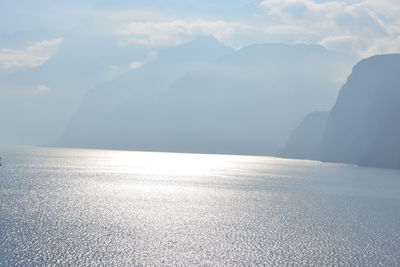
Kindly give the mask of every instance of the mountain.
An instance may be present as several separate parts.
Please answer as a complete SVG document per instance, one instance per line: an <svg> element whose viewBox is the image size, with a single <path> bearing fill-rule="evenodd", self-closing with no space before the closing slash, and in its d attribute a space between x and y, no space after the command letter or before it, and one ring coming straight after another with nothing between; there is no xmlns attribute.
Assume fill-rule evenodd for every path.
<svg viewBox="0 0 400 267"><path fill-rule="evenodd" d="M292 132L283 150L279 154L279 156L288 158L311 159L319 159L320 155L320 148L322 139L326 125L329 116L329 112L313 112L308 114L298 127Z"/></svg>
<svg viewBox="0 0 400 267"><path fill-rule="evenodd" d="M0 116L0 123L3 127L0 133L0 140L6 143L29 144L48 144L56 142L73 113L79 106L80 100L89 88L106 81L121 73L113 68L128 66L130 62L139 59L145 58L152 49L141 46L132 46L120 47L116 40L103 35L95 34L86 29L91 27L82 27L78 29L73 29L63 35L63 40L56 54L43 64L39 66L10 74L0 78L0 89L2 93L0 100L0 114L10 114L11 116Z"/></svg>
<svg viewBox="0 0 400 267"><path fill-rule="evenodd" d="M322 143L322 161L354 163L368 166L400 168L400 70L400 54L391 54L371 57L360 62L355 66L351 75L339 94L336 104L331 110Z"/></svg>
<svg viewBox="0 0 400 267"><path fill-rule="evenodd" d="M351 65L350 60L340 55L330 52L318 45L302 45L264 44L248 46L237 51L221 49L222 45L214 39L207 38L174 48L166 50L153 62L93 89L88 93L58 144L64 146L164 151L271 155L281 147L293 127L298 124L306 114L316 109L327 109L333 105L337 93L338 81Z"/></svg>
<svg viewBox="0 0 400 267"><path fill-rule="evenodd" d="M354 68L346 83L342 88L335 104L329 113L328 119L326 113L314 113L308 116L298 128L294 130L283 151L282 156L298 158L317 159L324 161L357 164L364 166L392 168L400 168L400 75L400 53L370 57L359 62Z"/></svg>
<svg viewBox="0 0 400 267"><path fill-rule="evenodd" d="M201 67L209 62L232 52L232 49L220 43L215 39L211 37L203 37L189 43L163 50L158 53L155 60L146 64L142 67L138 69L134 69L119 76L115 79L95 87L86 94L78 110L71 120L66 130L60 139L57 145L68 146L122 148L128 148L129 141L122 141L120 137L116 138L111 132L119 132L118 128L125 127L129 124L134 122L133 117L140 114L131 110L117 114L114 110L128 108L134 109L142 105L150 106L146 103L162 95L167 88L177 79L187 71ZM93 139L93 134L100 129L102 134ZM138 118L139 123L146 118Z"/></svg>

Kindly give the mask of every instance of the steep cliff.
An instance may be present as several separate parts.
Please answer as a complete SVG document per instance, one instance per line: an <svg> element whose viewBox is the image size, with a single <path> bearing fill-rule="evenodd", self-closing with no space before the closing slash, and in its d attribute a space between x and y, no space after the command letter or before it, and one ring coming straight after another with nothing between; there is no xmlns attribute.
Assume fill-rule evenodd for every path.
<svg viewBox="0 0 400 267"><path fill-rule="evenodd" d="M128 73L92 90L87 96L58 144L64 146L185 152L273 155L280 149L294 127L299 124L306 114L314 110L328 110L334 103L338 92L339 84L338 79L348 73L352 60L330 51L318 45L261 44L248 46L236 51L230 51L214 39L205 38L201 42L197 41L164 51L152 62L140 69Z"/></svg>
<svg viewBox="0 0 400 267"><path fill-rule="evenodd" d="M376 56L363 60L355 66L351 75L339 94L337 101L330 113L322 143L321 152L323 161L352 163L370 166L400 168L400 54Z"/></svg>
<svg viewBox="0 0 400 267"><path fill-rule="evenodd" d="M284 157L290 158L309 159L318 159L320 156L320 149L322 138L329 115L329 112L313 112L308 114L298 127L293 131L288 140L283 150L279 154L279 156Z"/></svg>

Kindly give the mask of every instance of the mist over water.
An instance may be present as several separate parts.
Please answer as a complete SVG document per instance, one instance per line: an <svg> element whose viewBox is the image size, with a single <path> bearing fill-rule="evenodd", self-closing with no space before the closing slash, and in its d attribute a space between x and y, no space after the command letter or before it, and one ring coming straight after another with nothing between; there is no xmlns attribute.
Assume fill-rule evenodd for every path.
<svg viewBox="0 0 400 267"><path fill-rule="evenodd" d="M0 266L274 266L400 266L400 0L395 0L118 0L92 0L78 1L30 0L0 1Z"/></svg>
<svg viewBox="0 0 400 267"><path fill-rule="evenodd" d="M292 265L297 266L349 265L354 266L396 266L400 264L400 186L400 171L359 167L351 165L280 159L265 157L88 150L45 148L2 148L3 165L0 169L0 266L53 265L106 265L111 266L146 265L219 265L223 266L264 264L272 266Z"/></svg>

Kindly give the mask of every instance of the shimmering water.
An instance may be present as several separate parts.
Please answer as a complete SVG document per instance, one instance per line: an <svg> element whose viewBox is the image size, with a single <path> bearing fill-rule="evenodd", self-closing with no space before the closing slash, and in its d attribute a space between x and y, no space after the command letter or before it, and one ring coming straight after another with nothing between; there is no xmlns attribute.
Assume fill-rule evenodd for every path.
<svg viewBox="0 0 400 267"><path fill-rule="evenodd" d="M86 265L125 266L141 265L218 266L252 265L287 266L400 266L400 171L366 168L347 165L258 157L157 153L35 148L1 148L0 153L4 161L0 171L0 266Z"/></svg>

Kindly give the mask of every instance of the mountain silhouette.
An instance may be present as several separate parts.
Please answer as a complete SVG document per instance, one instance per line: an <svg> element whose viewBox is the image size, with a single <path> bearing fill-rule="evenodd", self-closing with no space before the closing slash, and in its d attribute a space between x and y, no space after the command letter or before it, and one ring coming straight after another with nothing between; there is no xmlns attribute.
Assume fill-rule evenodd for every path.
<svg viewBox="0 0 400 267"><path fill-rule="evenodd" d="M335 104L329 113L329 118L324 114L308 116L303 122L292 134L283 151L282 156L298 158L318 159L324 161L357 164L365 166L391 168L400 168L400 125L399 121L400 115L400 54L377 55L360 61L354 68L346 83L342 88Z"/></svg>
<svg viewBox="0 0 400 267"><path fill-rule="evenodd" d="M214 39L205 37L187 44L162 51L155 60L139 69L127 73L109 82L95 88L88 93L58 144L63 146L188 152L272 155L281 147L294 126L298 124L305 115L315 109L328 109L334 102L338 86L338 80L350 65L350 60L335 53L330 52L318 45L302 45L264 44L248 46L237 51L227 48Z"/></svg>
<svg viewBox="0 0 400 267"><path fill-rule="evenodd" d="M284 157L290 158L309 159L320 159L320 149L322 138L326 125L329 116L329 112L313 112L308 114L298 127L292 132L284 148L279 154L279 156Z"/></svg>
<svg viewBox="0 0 400 267"><path fill-rule="evenodd" d="M63 131L72 114L76 111L84 94L92 87L111 79L120 73L110 69L111 65L126 66L136 58L144 58L152 49L141 46L118 47L116 41L106 36L87 33L89 26L85 27L74 29L66 33L57 53L42 65L13 73L0 79L0 87L2 94L0 101L0 112L4 114L9 113L18 115L12 117L6 116L0 116L0 122L4 129L0 134L0 139L6 142L25 144L46 144L55 143Z"/></svg>
<svg viewBox="0 0 400 267"><path fill-rule="evenodd" d="M369 166L400 168L400 125L399 121L400 115L400 55L396 54L376 56L363 60L355 66L351 75L339 94L337 101L330 113L322 143L322 160L327 161L352 163Z"/></svg>

